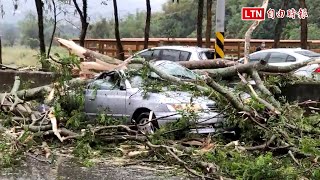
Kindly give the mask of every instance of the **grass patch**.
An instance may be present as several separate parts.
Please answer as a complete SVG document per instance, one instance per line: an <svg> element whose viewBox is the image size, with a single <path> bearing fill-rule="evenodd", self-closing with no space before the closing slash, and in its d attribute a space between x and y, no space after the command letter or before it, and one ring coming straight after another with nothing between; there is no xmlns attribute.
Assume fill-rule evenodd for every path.
<svg viewBox="0 0 320 180"><path fill-rule="evenodd" d="M28 47L24 46L14 46L12 47L3 47L2 50L3 64L8 65L14 67L24 67L33 66L40 67L41 65L38 59L38 49L32 49ZM65 49L61 47L57 46L53 46L51 52L51 54L58 53L67 55L68 51Z"/></svg>

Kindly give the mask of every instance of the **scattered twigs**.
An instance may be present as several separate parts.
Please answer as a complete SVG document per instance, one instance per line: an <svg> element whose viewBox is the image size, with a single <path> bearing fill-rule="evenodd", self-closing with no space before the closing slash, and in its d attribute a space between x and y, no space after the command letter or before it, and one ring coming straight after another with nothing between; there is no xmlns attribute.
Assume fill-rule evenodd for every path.
<svg viewBox="0 0 320 180"><path fill-rule="evenodd" d="M155 149L165 149L170 155L173 158L183 167L189 172L194 175L200 178L205 179L216 179L211 177L210 177L203 175L198 174L197 172L188 166L188 163L187 163L177 156L174 152L181 152L175 148L169 146L163 145L155 145L153 144L149 141L147 141L146 144L149 148L154 150ZM214 175L218 177L220 176L216 174L212 174Z"/></svg>
<svg viewBox="0 0 320 180"><path fill-rule="evenodd" d="M58 130L57 125L57 120L55 116L53 111L50 111L48 115L48 116L50 120L52 125L52 129L54 133L58 138L62 143L63 141L63 140Z"/></svg>
<svg viewBox="0 0 320 180"><path fill-rule="evenodd" d="M265 143L264 144L252 147L244 147L245 150L249 151L260 150L264 150L270 147L268 146L273 142L275 141L276 137L275 135L271 135L273 136Z"/></svg>
<svg viewBox="0 0 320 180"><path fill-rule="evenodd" d="M123 125L119 125L115 126L105 126L96 128L91 130L92 133L95 134L103 130L117 129L120 128L124 129L128 132L132 134L138 134L138 132L134 130L132 130L129 126Z"/></svg>
<svg viewBox="0 0 320 180"><path fill-rule="evenodd" d="M30 153L26 153L26 155L40 162L48 163L51 164L51 161L47 159L37 157L37 156Z"/></svg>
<svg viewBox="0 0 320 180"><path fill-rule="evenodd" d="M295 163L299 166L301 166L301 164L299 162L294 156L291 150L289 150L288 153Z"/></svg>

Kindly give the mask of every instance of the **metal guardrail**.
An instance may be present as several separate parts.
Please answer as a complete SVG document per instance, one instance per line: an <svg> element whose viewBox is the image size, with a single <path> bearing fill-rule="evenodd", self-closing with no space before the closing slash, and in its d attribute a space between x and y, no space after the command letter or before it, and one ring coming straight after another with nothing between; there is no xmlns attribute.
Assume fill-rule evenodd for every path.
<svg viewBox="0 0 320 180"><path fill-rule="evenodd" d="M86 39L85 43L85 47L92 50L96 51L100 53L115 57L117 53L116 39ZM226 57L232 59L238 59L243 57L244 47L244 39L225 39L224 45L224 49ZM196 46L196 38L149 38L149 48L158 46L167 45ZM143 49L144 43L144 38L122 38L121 41L124 48L125 53L126 57L135 52ZM250 52L254 52L258 46L260 46L263 41L267 48L272 48L274 40L260 39L253 39L249 42L251 47ZM280 47L287 48L300 48L300 40L280 40ZM320 40L309 40L308 45L309 49L320 53ZM215 43L215 39L211 39L211 44L212 44L210 48L214 49ZM77 43L80 41L77 39L71 39ZM203 44L205 44L205 40L203 38Z"/></svg>

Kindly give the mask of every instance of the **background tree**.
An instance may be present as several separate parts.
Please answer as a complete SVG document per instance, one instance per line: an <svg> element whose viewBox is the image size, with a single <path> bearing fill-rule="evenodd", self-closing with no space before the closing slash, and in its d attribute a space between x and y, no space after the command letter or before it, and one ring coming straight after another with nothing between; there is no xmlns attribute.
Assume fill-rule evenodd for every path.
<svg viewBox="0 0 320 180"><path fill-rule="evenodd" d="M118 57L119 59L124 60L124 52L123 47L121 41L119 29L119 20L118 15L117 0L113 0L114 13L115 27L115 35L117 43Z"/></svg>
<svg viewBox="0 0 320 180"><path fill-rule="evenodd" d="M146 7L147 11L146 16L145 31L144 38L145 38L144 45L144 49L147 49L148 47L148 43L150 31L151 15L151 9L150 0L146 0Z"/></svg>
<svg viewBox="0 0 320 180"><path fill-rule="evenodd" d="M197 46L202 47L202 30L203 16L204 4L204 0L198 0L198 9L197 24Z"/></svg>
<svg viewBox="0 0 320 180"><path fill-rule="evenodd" d="M301 34L300 38L301 44L301 48L306 49L308 48L308 41L307 43L308 37L308 25L307 18L304 18L300 20L301 30ZM304 9L308 9L307 8L305 0L299 0L299 2L300 8Z"/></svg>
<svg viewBox="0 0 320 180"><path fill-rule="evenodd" d="M87 6L87 0L82 0L82 10L81 10L79 5L77 1L78 0L73 0L73 2L75 6L76 10L78 13L80 17L81 25L81 30L79 39L80 41L80 46L84 47L86 34L87 34L87 30L89 25L88 21Z"/></svg>
<svg viewBox="0 0 320 180"><path fill-rule="evenodd" d="M286 20L285 18L278 18L275 26L274 43L273 47L276 48L280 47L280 40L283 27L285 26ZM283 0L281 7L281 9L286 10L288 9L288 4L289 0Z"/></svg>
<svg viewBox="0 0 320 180"><path fill-rule="evenodd" d="M54 18L53 16L54 19L52 20L54 21L52 33L50 42L48 50L47 58L49 58L52 45L54 37L56 31L57 23L57 14L58 16L57 12L57 8L56 5L55 0L52 0L53 12L54 16L53 14Z"/></svg>
<svg viewBox="0 0 320 180"><path fill-rule="evenodd" d="M38 34L37 23L37 19L35 15L31 13L28 13L23 20L18 23L21 35L21 45L25 45L31 47L31 48L35 48L34 46L35 42L37 42L36 47L40 46L39 45Z"/></svg>
<svg viewBox="0 0 320 180"><path fill-rule="evenodd" d="M16 25L5 23L7 24L0 24L0 26L2 26L0 33L0 34L2 37L2 44L5 46L13 46L16 42L19 37L19 31Z"/></svg>
<svg viewBox="0 0 320 180"><path fill-rule="evenodd" d="M107 21L107 19L105 18L100 18L100 20L94 23L90 23L90 26L88 28L88 36L92 38L102 38L100 39L107 38L113 38L115 37L110 34L114 34L113 30L114 28L114 23L111 21ZM112 33L111 31L112 30Z"/></svg>
<svg viewBox="0 0 320 180"><path fill-rule="evenodd" d="M207 16L206 31L206 46L208 49L211 45L210 38L211 40L212 26L212 0L207 0Z"/></svg>
<svg viewBox="0 0 320 180"><path fill-rule="evenodd" d="M38 35L39 39L40 51L41 56L45 56L46 52L45 40L44 33L43 17L43 13L44 3L43 4L42 0L35 0L36 7L37 11L38 25ZM45 68L47 67L42 67Z"/></svg>

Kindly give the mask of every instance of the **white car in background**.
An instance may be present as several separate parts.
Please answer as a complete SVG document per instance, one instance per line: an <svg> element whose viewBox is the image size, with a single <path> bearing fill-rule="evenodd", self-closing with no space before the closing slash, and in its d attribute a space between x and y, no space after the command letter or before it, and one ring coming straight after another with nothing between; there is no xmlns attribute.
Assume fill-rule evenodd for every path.
<svg viewBox="0 0 320 180"><path fill-rule="evenodd" d="M194 46L159 46L161 47L156 47L143 50L136 53L132 56L129 58L136 57L141 57L146 59L147 60L162 60L175 61L173 62L180 61L196 61L203 60L214 59L214 55L215 51L213 49L196 47Z"/></svg>
<svg viewBox="0 0 320 180"><path fill-rule="evenodd" d="M315 59L320 58L320 54L312 51L299 48L274 48L272 49L260 50L249 55L250 61L251 62L257 61L264 60L269 64L275 66L286 66L297 63L309 60L313 58ZM317 77L319 80L320 72L320 65L318 64L311 64L313 65L308 65L301 68L300 68L294 72L294 74L312 78L313 77ZM244 59L245 58L241 58L238 62L243 63Z"/></svg>

